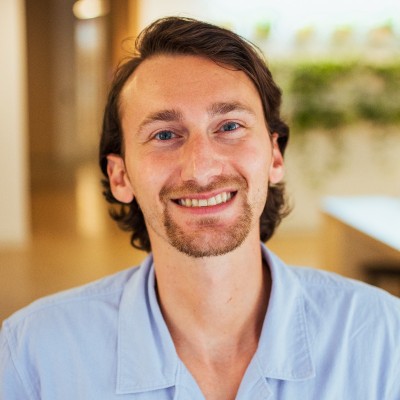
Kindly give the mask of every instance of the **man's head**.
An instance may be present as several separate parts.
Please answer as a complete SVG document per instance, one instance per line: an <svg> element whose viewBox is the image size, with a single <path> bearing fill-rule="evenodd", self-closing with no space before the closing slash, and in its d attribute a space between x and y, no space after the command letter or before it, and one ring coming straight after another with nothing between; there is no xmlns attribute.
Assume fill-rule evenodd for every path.
<svg viewBox="0 0 400 400"><path fill-rule="evenodd" d="M232 32L203 22L181 18L167 18L155 22L143 31L136 42L136 53L123 64L118 70L111 89L105 113L100 148L100 165L105 177L104 182L106 199L111 203L119 204L121 208L112 210L112 216L123 229L132 231L131 243L136 247L149 251L151 247L146 225L151 218L147 218L146 223L140 207L144 208L145 204L137 203L138 196L115 196L110 185L109 173L110 163L107 159L110 154L118 156L125 160L129 151L126 147L127 126L123 126L122 121L128 112L131 118L143 118L143 115L134 115L142 111L135 109L126 109L123 97L127 98L127 91L136 96L140 95L130 82L135 75L147 68L170 68L177 64L168 64L169 60L179 59L182 64L186 59L193 62L193 57L208 63L211 69L213 63L216 74L223 68L227 71L238 72L251 82L255 93L259 97L266 138L274 135L278 152L284 154L289 132L288 128L280 117L281 94L263 60L253 46ZM268 195L260 220L260 237L264 242L271 237L286 210L282 183L269 186ZM153 87L152 82L148 80L148 89L141 87L143 95ZM179 119L179 116L164 115L163 119ZM163 222L168 230L168 218ZM171 131L162 131L163 136ZM247 183L228 183L240 185ZM203 70L199 64L199 73ZM209 186L207 190L211 191L213 187ZM154 169L154 175L159 172ZM198 185L195 189L200 192ZM265 172L260 171L261 176Z"/></svg>

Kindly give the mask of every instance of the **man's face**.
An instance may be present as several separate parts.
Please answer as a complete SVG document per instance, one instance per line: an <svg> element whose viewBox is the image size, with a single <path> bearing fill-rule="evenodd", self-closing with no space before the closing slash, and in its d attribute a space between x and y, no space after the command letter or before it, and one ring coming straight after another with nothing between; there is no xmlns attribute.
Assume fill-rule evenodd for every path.
<svg viewBox="0 0 400 400"><path fill-rule="evenodd" d="M276 183L281 180L283 173L282 157L275 140L271 139L266 127L260 98L251 80L242 72L223 67L207 59L193 56L156 56L143 62L126 84L121 94L120 111L124 136L125 159L110 154L108 169L113 194L120 201L129 202L135 197L143 213L153 249L171 246L193 257L215 256L227 253L240 246L250 236L259 239L259 219L266 201L268 182Z"/></svg>

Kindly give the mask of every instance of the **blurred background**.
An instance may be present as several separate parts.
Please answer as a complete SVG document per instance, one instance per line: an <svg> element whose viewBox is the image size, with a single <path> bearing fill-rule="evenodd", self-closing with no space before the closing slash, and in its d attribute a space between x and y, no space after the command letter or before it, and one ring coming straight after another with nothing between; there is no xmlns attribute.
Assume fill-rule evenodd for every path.
<svg viewBox="0 0 400 400"><path fill-rule="evenodd" d="M291 127L291 139L286 156L288 193L294 209L269 244L287 263L318 267L383 286L396 295L400 294L400 5L399 0L382 0L368 4L360 0L334 2L311 0L296 2L285 0L168 0L0 0L0 141L2 156L0 160L0 320L38 297L81 284L139 263L145 255L129 247L129 235L119 231L108 216L106 204L101 195L100 176L97 165L97 150L105 97L116 65L132 50L134 38L149 23L161 16L178 15L199 18L231 29L255 43L263 52L276 80L284 92L283 114Z"/></svg>

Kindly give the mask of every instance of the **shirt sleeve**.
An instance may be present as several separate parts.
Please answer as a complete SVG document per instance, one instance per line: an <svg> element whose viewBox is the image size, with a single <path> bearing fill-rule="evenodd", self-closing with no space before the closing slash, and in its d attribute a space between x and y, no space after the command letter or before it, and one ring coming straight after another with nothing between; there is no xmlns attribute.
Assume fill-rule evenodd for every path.
<svg viewBox="0 0 400 400"><path fill-rule="evenodd" d="M13 360L9 344L6 338L4 327L0 332L0 400L32 400L35 398L28 393L18 372Z"/></svg>

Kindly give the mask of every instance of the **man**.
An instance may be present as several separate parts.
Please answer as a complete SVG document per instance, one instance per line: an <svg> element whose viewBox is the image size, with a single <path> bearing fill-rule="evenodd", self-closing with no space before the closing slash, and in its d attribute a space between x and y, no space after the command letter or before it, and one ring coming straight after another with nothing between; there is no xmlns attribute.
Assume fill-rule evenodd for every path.
<svg viewBox="0 0 400 400"><path fill-rule="evenodd" d="M167 18L154 22L139 37L136 54L120 67L111 89L105 114L100 150L100 164L105 175L104 186L107 200L117 205L111 214L121 227L132 232L132 245L152 252L139 268L131 269L86 286L41 300L16 314L4 323L1 340L1 399L205 399L363 399L400 399L400 301L380 290L327 273L286 266L260 242L269 239L286 210L283 191L283 157L289 130L279 116L280 93L262 59L251 45L231 32L202 22L181 18Z"/></svg>

